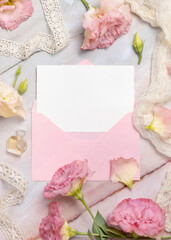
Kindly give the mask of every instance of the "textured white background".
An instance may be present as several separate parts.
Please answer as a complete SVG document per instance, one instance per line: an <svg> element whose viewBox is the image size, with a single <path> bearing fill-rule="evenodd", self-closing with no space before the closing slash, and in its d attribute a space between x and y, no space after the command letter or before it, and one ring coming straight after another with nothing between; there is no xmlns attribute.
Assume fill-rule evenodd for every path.
<svg viewBox="0 0 171 240"><path fill-rule="evenodd" d="M64 17L71 36L71 44L59 53L53 56L47 54L39 51L33 54L29 59L22 61L6 57L0 57L0 80L12 85L17 68L22 64L22 73L18 82L28 77L29 83L29 87L27 92L24 96L24 105L27 112L27 120L23 121L18 118L6 119L0 118L0 161L6 162L22 170L29 179L29 189L25 200L23 204L12 208L8 210L11 217L22 229L25 239L38 235L38 228L41 220L47 213L48 200L43 198L42 193L45 183L31 182L31 110L35 97L36 89L36 65L43 65L77 64L83 59L88 59L97 65L135 65L135 94L137 99L150 83L150 70L152 53L155 45L158 30L151 28L148 24L143 22L134 15L133 21L128 34L124 36L108 49L83 52L80 48L83 40L83 30L81 24L81 17L85 10L80 1L81 0L61 0L61 5ZM147 197L155 199L168 169L171 168L171 164L168 158L158 153L148 141L141 139L141 174L142 178L140 182L135 184L133 191L126 189L120 184L112 184L108 182L87 183L83 189L86 199L92 208L94 214L98 209L106 216L115 207L118 202L127 197ZM0 29L0 34L5 38L25 42L37 32L44 31L48 32L48 27L43 16L39 1L34 1L35 13L32 18L12 33ZM71 225L83 231L91 227L91 222L89 216L78 202L72 199L59 199L64 207L64 214L67 219L72 221ZM25 154L21 158L15 157L6 153L6 140L19 128L27 129L27 136L28 148ZM137 66L137 56L134 52L132 46L134 35L137 30L145 42L142 65ZM0 188L0 195L5 185L1 183ZM99 1L91 1L95 6ZM4 236L0 234L0 239L4 240Z"/></svg>

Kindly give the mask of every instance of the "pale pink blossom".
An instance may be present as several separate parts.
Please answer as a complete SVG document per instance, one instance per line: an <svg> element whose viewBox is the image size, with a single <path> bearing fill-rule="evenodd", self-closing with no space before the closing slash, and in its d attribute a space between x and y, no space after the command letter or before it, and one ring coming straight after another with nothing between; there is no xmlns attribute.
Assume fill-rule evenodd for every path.
<svg viewBox="0 0 171 240"><path fill-rule="evenodd" d="M55 197L60 195L65 196L72 196L77 190L81 190L83 184L85 180L89 174L90 173L86 159L85 161L83 161L75 160L75 161L69 164L68 164L61 168L57 170L53 176L51 182L47 184L47 185L44 190L44 197L50 199L54 199Z"/></svg>
<svg viewBox="0 0 171 240"><path fill-rule="evenodd" d="M146 128L158 133L163 139L167 140L171 139L171 110L165 109L167 108L162 107L158 106L160 107L154 107L153 109L154 115L153 122L147 127Z"/></svg>
<svg viewBox="0 0 171 240"><path fill-rule="evenodd" d="M11 30L11 31L15 29L23 22L29 18L32 14L34 10L33 8L32 1L30 0L16 0L8 1L4 0L0 2L0 25L2 28L6 28L7 30Z"/></svg>
<svg viewBox="0 0 171 240"><path fill-rule="evenodd" d="M1 116L5 118L9 118L15 116L19 116L25 119L26 117L26 113L23 107L23 100L22 98L15 89L11 87L5 83L4 82L0 82L0 116Z"/></svg>
<svg viewBox="0 0 171 240"><path fill-rule="evenodd" d="M121 202L114 210L113 212L108 215L108 222L110 226L120 226L123 231L127 233L131 233L135 232L137 234L141 236L147 237L147 236L151 237L155 237L162 233L164 231L165 227L165 214L164 210L161 209L159 205L154 202L150 199L146 199L142 198L140 199L126 199Z"/></svg>
<svg viewBox="0 0 171 240"><path fill-rule="evenodd" d="M55 202L52 202L49 206L49 212L48 216L42 219L39 229L40 237L41 235L42 240L67 240L70 238L69 233L69 229L70 229L68 224L64 219L62 216L62 209L59 203Z"/></svg>
<svg viewBox="0 0 171 240"><path fill-rule="evenodd" d="M110 178L113 183L120 182L124 183L126 185L130 188L134 187L133 186L133 181L136 174L139 169L139 165L137 161L133 158L127 159L122 158L118 158L110 161Z"/></svg>
<svg viewBox="0 0 171 240"><path fill-rule="evenodd" d="M110 46L121 36L129 31L129 25L131 24L132 20L129 4L124 4L124 0L101 0L100 7L95 9L95 8L90 6L90 8L83 16L83 26L85 30L84 37L85 35L84 43L83 41L82 49L88 49L92 50L98 48L106 48Z"/></svg>

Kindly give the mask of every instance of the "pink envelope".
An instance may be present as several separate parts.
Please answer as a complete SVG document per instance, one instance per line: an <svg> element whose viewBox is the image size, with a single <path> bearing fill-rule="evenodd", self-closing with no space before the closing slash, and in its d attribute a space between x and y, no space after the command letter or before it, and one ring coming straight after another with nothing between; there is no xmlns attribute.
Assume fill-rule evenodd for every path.
<svg viewBox="0 0 171 240"><path fill-rule="evenodd" d="M134 157L139 163L140 157L140 138L139 133L134 129L132 118L132 113L128 113L106 133L71 133L65 132L43 114L37 112L36 101L35 101L32 112L32 181L50 181L55 171L59 168L77 159L82 160L87 159L91 170L95 172L91 179L92 180L109 180L110 172L110 160L120 157L129 158ZM138 172L134 180L139 180L140 176L140 172ZM80 64L92 64L88 61L84 61Z"/></svg>

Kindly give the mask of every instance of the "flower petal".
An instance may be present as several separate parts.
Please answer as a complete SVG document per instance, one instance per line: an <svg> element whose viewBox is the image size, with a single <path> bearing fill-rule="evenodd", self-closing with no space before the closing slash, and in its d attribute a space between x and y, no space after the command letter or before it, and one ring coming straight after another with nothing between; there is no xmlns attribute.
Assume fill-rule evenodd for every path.
<svg viewBox="0 0 171 240"><path fill-rule="evenodd" d="M110 177L111 181L115 183L117 182L121 182L128 186L130 188L134 187L133 186L133 180L139 168L138 162L133 158L127 159L122 158L118 158L110 161L111 167L111 173Z"/></svg>
<svg viewBox="0 0 171 240"><path fill-rule="evenodd" d="M32 1L30 0L20 0L16 2L15 1L14 5L10 5L14 8L12 9L5 9L6 7L4 8L5 5L1 6L0 9L1 9L0 14L0 25L2 28L6 28L7 30L11 30L11 31L15 29L23 22L29 18L32 14L34 10L32 5Z"/></svg>
<svg viewBox="0 0 171 240"><path fill-rule="evenodd" d="M5 118L9 118L15 116L19 116L23 118L24 120L26 117L26 113L23 107L22 98L15 89L2 82L0 82L0 116L4 117Z"/></svg>
<svg viewBox="0 0 171 240"><path fill-rule="evenodd" d="M153 110L154 114L154 118L152 123L147 127L146 128L158 133L163 139L167 140L171 138L171 110L169 110L163 107L154 107Z"/></svg>

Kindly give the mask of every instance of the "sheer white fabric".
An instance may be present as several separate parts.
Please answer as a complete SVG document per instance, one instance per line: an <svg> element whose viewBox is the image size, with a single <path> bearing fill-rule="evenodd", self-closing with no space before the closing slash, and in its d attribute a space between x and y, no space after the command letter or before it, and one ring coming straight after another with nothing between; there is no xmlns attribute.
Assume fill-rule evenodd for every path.
<svg viewBox="0 0 171 240"><path fill-rule="evenodd" d="M171 50L171 24L170 26L171 18L171 1L169 0L125 0L130 4L132 12L138 15L139 17L148 22L155 27L159 27L163 30L159 34L154 52L153 54L151 70L151 85L138 100L135 111L134 116L134 123L137 129L141 134L145 138L151 141L158 151L170 157L171 157L171 141L165 141L156 133L146 129L145 127L151 124L153 120L153 105L162 105L167 102L171 100L171 78L167 71L167 65L171 60L170 56Z"/></svg>

